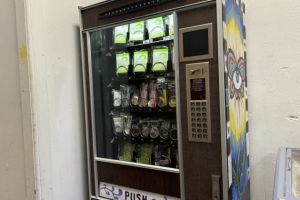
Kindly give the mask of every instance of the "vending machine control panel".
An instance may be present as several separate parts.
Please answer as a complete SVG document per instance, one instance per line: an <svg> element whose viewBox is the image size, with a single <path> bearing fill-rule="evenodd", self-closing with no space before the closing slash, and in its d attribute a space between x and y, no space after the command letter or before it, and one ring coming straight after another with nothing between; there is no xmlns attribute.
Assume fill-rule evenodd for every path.
<svg viewBox="0 0 300 200"><path fill-rule="evenodd" d="M209 98L210 100L209 89L209 65L208 61L203 63L199 63L187 64L186 67L187 106L188 121L188 125L189 141L194 142L200 142L211 143L211 133L210 110L210 103Z"/></svg>

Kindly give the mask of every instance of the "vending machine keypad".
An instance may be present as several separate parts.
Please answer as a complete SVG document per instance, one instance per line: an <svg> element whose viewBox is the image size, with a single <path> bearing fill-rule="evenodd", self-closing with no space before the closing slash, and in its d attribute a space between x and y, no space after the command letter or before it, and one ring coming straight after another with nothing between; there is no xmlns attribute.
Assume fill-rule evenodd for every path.
<svg viewBox="0 0 300 200"><path fill-rule="evenodd" d="M189 141L196 142L204 142L211 143L210 117L210 113L209 92L209 63L196 63L194 64L190 64L186 65L186 70L187 92L187 99L188 103L187 107L188 111L188 117L189 137Z"/></svg>

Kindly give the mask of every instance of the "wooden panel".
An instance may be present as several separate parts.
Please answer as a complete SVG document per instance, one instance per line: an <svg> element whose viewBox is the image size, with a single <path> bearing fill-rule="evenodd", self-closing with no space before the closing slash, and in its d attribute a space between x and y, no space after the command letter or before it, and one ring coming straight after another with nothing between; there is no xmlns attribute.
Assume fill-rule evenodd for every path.
<svg viewBox="0 0 300 200"><path fill-rule="evenodd" d="M101 181L109 183L136 189L155 193L169 195L169 196L180 197L180 193L179 174L165 172L154 170L140 168L113 164L108 163L98 162L99 181Z"/></svg>
<svg viewBox="0 0 300 200"><path fill-rule="evenodd" d="M222 175L221 146L220 124L219 111L219 93L218 70L217 31L216 10L215 6L208 6L210 7L200 8L190 11L179 13L178 20L179 29L180 28L209 23L213 22L213 36L214 40L213 43L214 55L213 59L190 62L191 63L209 61L210 65L209 68L210 72L210 87L211 117L212 144L202 143L194 143L188 141L188 130L187 113L186 91L185 76L186 72L185 67L188 62L184 62L180 63L180 80L181 98L182 126L183 150L184 172L185 196L187 200L196 200L211 199L212 191L212 187L211 174Z"/></svg>
<svg viewBox="0 0 300 200"><path fill-rule="evenodd" d="M140 1L138 0L116 0L118 1L113 1L109 3L104 4L84 10L82 10L82 18L83 28L86 29L95 27L109 24L118 22L119 21L129 20L133 18L139 17L145 15L150 15L157 12L161 12L165 10L171 9L190 4L198 2L205 1L206 0L177 0L167 3L162 4L158 6L147 8L147 12L144 11L146 10L142 10L136 11L131 13L113 17L109 18L100 18L99 16L100 14L108 11L114 9L133 3Z"/></svg>

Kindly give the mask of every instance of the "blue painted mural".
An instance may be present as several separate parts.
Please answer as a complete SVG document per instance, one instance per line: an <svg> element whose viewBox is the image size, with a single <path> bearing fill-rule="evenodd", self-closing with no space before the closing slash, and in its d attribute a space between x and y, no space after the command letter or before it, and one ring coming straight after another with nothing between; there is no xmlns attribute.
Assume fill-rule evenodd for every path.
<svg viewBox="0 0 300 200"><path fill-rule="evenodd" d="M225 0L223 7L224 19L224 42L225 64L225 75L227 127L227 140L229 147L228 157L229 187L229 200L249 200L250 196L249 189L250 185L249 176L249 156L247 150L248 117L247 81L246 46L245 45L246 37L244 17L245 11L245 4L240 0Z"/></svg>

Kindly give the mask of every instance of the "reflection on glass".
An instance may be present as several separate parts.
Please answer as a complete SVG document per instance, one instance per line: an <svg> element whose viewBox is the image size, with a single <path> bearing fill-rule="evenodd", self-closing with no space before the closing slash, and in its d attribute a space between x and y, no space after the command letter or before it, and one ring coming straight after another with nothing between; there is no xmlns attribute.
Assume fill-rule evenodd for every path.
<svg viewBox="0 0 300 200"><path fill-rule="evenodd" d="M104 29L91 33L92 75L93 80L94 106L97 152L97 157L136 163L154 165L166 167L178 168L176 109L176 95L173 65L172 61L173 51L173 30L171 16L163 16L152 19L141 20L127 24L120 25L112 28ZM151 35L147 27L151 28ZM156 25L160 29L155 29ZM129 32L134 30L134 34Z"/></svg>

